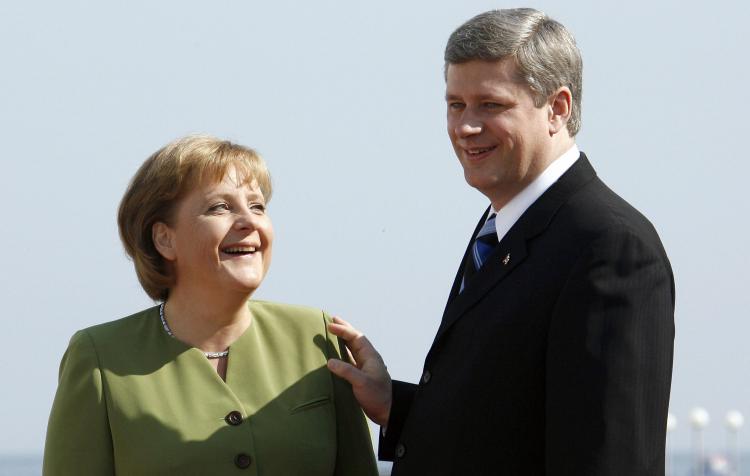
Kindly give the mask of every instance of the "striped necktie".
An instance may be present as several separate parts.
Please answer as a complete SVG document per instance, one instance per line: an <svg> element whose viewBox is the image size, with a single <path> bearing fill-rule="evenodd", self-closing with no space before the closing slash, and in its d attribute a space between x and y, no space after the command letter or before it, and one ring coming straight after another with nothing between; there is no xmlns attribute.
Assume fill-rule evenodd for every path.
<svg viewBox="0 0 750 476"><path fill-rule="evenodd" d="M464 274L461 286L461 293L465 286L482 266L494 249L498 243L496 228L495 223L496 214L492 213L481 229L475 239L471 249L470 255L466 261L464 270Z"/></svg>

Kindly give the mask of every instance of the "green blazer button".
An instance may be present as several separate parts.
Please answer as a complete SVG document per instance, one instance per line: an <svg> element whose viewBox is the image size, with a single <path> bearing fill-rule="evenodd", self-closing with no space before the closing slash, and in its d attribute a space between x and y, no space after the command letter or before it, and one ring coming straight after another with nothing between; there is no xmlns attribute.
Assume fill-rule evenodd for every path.
<svg viewBox="0 0 750 476"><path fill-rule="evenodd" d="M248 468L251 464L252 460L250 456L246 454L238 454L235 458L235 464L238 468L243 469L244 469Z"/></svg>
<svg viewBox="0 0 750 476"><path fill-rule="evenodd" d="M236 426L241 424L243 420L241 413L237 411L231 411L230 413L226 415L225 420L229 425Z"/></svg>

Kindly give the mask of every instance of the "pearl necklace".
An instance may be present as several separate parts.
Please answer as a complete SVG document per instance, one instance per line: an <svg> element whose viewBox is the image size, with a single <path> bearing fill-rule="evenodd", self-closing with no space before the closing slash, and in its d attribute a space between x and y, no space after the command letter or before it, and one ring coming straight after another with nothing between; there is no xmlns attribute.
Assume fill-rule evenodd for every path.
<svg viewBox="0 0 750 476"><path fill-rule="evenodd" d="M164 315L164 310L165 304L161 303L159 307L159 316L164 329L170 337L174 338L173 332L169 326ZM223 358L228 356L229 350L218 352L203 352L206 358L211 359Z"/></svg>

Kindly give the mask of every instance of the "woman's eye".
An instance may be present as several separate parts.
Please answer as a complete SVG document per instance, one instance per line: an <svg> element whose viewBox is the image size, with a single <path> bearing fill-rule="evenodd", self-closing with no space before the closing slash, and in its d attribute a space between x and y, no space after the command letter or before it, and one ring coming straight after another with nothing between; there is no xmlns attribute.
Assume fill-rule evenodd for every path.
<svg viewBox="0 0 750 476"><path fill-rule="evenodd" d="M249 205L251 210L255 213L261 214L265 213L266 209L266 205L259 203L252 203Z"/></svg>
<svg viewBox="0 0 750 476"><path fill-rule="evenodd" d="M221 202L223 203L219 203L212 205L209 209L209 211L214 212L220 212L224 211L229 210L229 208L228 204Z"/></svg>

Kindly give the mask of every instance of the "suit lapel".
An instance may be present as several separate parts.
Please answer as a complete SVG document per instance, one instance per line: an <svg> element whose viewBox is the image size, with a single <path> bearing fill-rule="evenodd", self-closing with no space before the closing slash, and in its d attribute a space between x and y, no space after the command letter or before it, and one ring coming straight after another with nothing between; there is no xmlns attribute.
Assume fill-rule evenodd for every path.
<svg viewBox="0 0 750 476"><path fill-rule="evenodd" d="M444 314L435 339L436 342L455 322L486 295L490 290L507 276L512 270L523 262L527 255L527 242L545 230L558 210L576 191L595 178L596 173L582 152L579 158L568 171L530 206L508 232L479 271L474 276L470 284L459 294L460 285L465 262L474 239L485 221L481 219L472 236L456 276Z"/></svg>
<svg viewBox="0 0 750 476"><path fill-rule="evenodd" d="M526 258L526 247L525 240L518 234L509 233L497 246L481 268L473 277L462 293L456 295L447 306L437 333L436 340L460 317L471 307L479 301L496 283L500 281ZM460 270L457 278L459 290L462 273Z"/></svg>
<svg viewBox="0 0 750 476"><path fill-rule="evenodd" d="M490 207L488 207L477 224L470 240L467 246L454 280L453 285L449 294L449 298L445 308L449 306L459 293L463 275L464 264L468 258L471 251L471 248L475 238L483 226L490 211Z"/></svg>

